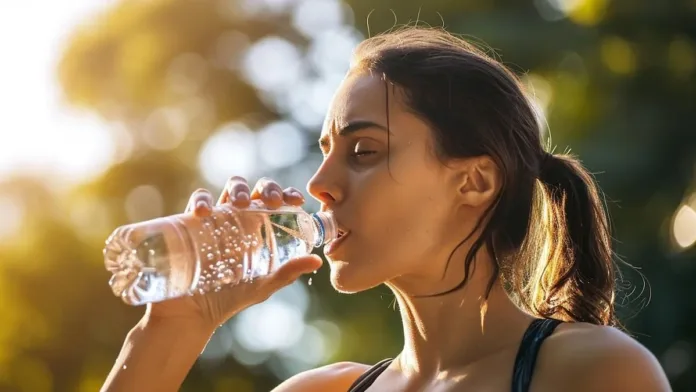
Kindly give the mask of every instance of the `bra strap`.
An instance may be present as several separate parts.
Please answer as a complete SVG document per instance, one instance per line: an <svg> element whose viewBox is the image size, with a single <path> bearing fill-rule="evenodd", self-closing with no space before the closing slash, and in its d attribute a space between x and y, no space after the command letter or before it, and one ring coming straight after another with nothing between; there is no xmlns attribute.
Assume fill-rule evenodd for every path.
<svg viewBox="0 0 696 392"><path fill-rule="evenodd" d="M539 351L544 340L551 335L557 326L563 322L552 319L535 319L529 326L524 335L516 356L513 373L512 386L512 392L528 392L530 387L535 365Z"/></svg>
<svg viewBox="0 0 696 392"><path fill-rule="evenodd" d="M378 376L386 370L393 360L392 358L388 358L381 361L376 364L369 369L358 377L354 383L350 387L348 392L363 392L372 385Z"/></svg>

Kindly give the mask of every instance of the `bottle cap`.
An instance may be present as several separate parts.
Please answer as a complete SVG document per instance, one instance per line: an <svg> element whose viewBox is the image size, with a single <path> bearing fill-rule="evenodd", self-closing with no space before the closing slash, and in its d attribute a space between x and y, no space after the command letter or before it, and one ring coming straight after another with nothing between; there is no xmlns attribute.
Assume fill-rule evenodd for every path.
<svg viewBox="0 0 696 392"><path fill-rule="evenodd" d="M338 235L337 225L333 213L330 211L320 211L311 215L314 219L318 234L316 242L313 246L317 247L330 242L336 239Z"/></svg>

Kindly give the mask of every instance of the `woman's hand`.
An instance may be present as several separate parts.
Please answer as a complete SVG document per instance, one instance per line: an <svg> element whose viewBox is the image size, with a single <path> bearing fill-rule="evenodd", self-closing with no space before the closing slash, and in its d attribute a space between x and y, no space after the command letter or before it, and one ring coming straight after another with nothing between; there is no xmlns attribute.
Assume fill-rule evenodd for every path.
<svg viewBox="0 0 696 392"><path fill-rule="evenodd" d="M148 304L148 317L158 320L185 319L187 323L194 322L203 328L213 330L243 309L267 299L275 292L298 279L301 275L315 271L321 266L322 260L317 256L311 255L291 260L267 276L256 278L251 282L243 282L224 288L218 292L212 292L173 299L157 303ZM293 188L282 189L276 182L265 178L258 181L255 187L251 191L245 179L240 177L232 177L227 183L216 204L229 204L238 209L244 209L250 206L252 202L257 203L261 202L269 209L276 209L284 205L301 206L305 199L299 191ZM210 216L213 206L213 198L209 191L200 188L191 195L186 210L198 217Z"/></svg>
<svg viewBox="0 0 696 392"><path fill-rule="evenodd" d="M312 272L321 267L321 259L315 255L289 260L274 272L250 282L241 282L218 291L173 299L149 304L145 316L131 329L115 362L102 388L102 392L142 391L169 391L178 390L191 367L204 348L216 328L235 314L249 306L265 300L273 293L296 280L302 274ZM230 203L234 208L243 209L249 207L251 202L265 204L266 209L275 209L285 205L300 206L304 200L299 192L290 188L283 191L277 183L266 179L259 181L252 193L244 178L235 177L229 180L217 204ZM213 199L209 192L201 189L192 194L186 210L198 217L205 217L211 214ZM241 224L246 232L257 230L258 219L246 217Z"/></svg>

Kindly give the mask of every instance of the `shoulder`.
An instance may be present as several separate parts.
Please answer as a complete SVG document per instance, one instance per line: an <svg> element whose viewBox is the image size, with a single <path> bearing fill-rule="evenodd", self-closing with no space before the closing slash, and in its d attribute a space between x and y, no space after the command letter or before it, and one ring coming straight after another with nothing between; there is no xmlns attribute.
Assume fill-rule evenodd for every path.
<svg viewBox="0 0 696 392"><path fill-rule="evenodd" d="M585 323L570 323L560 325L555 333L546 340L541 352L537 369L545 373L544 379L555 380L551 384L564 385L566 391L629 391L638 390L646 392L654 392L671 391L668 381L659 363L651 352L631 337L616 328L604 326L598 326Z"/></svg>
<svg viewBox="0 0 696 392"><path fill-rule="evenodd" d="M340 362L328 365L300 373L288 379L273 390L273 392L292 392L299 391L306 392L343 391L347 391L356 379L364 372L368 370L370 366L363 364L351 362Z"/></svg>

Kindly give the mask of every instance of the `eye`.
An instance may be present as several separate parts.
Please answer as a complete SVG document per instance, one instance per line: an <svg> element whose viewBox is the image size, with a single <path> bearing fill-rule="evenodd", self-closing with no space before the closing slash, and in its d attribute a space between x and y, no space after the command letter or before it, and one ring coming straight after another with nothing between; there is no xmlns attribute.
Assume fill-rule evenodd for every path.
<svg viewBox="0 0 696 392"><path fill-rule="evenodd" d="M378 152L374 149L375 148L368 145L371 143L368 143L362 140L359 140L355 145L351 154L354 157L361 157L371 155L376 153Z"/></svg>

